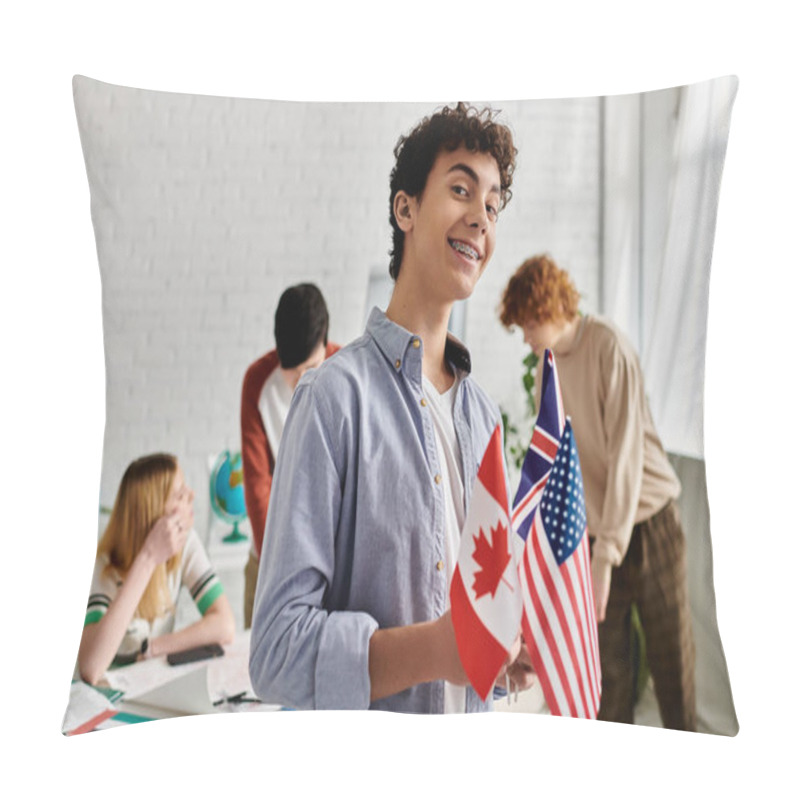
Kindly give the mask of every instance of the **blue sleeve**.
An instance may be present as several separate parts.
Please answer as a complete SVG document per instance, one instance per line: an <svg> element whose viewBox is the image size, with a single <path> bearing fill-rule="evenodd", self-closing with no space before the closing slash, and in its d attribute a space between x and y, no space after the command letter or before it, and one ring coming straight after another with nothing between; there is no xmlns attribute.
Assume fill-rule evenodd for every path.
<svg viewBox="0 0 800 800"><path fill-rule="evenodd" d="M367 709L371 700L368 661L370 638L379 625L373 617L364 612L327 610L325 601L336 567L333 548L342 506L346 457L340 413L333 415L325 391L314 381L303 381L297 388L281 438L263 544L253 618L249 667L252 685L257 695L267 702L278 703L297 709ZM335 431L336 445L331 442Z"/></svg>

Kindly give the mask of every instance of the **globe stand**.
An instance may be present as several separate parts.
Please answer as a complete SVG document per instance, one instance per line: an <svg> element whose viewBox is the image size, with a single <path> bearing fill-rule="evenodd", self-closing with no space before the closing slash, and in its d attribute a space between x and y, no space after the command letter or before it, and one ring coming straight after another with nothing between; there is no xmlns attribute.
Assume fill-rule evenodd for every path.
<svg viewBox="0 0 800 800"><path fill-rule="evenodd" d="M239 531L239 523L247 518L244 496L241 453L224 450L210 463L209 488L211 511L225 523L233 525L233 529L221 539L224 544L239 543L248 539L248 535Z"/></svg>
<svg viewBox="0 0 800 800"><path fill-rule="evenodd" d="M238 525L238 521L234 523L234 527L232 531L222 539L223 542L228 543L237 543L245 540L248 538L246 534L240 533Z"/></svg>

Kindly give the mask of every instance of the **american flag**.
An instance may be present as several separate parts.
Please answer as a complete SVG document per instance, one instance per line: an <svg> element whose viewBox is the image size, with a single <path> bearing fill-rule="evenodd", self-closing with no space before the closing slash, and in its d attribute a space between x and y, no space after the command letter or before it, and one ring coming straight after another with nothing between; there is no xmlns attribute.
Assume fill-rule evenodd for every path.
<svg viewBox="0 0 800 800"><path fill-rule="evenodd" d="M596 719L600 698L601 679L582 476L570 421L564 415L553 354L545 350L541 405L530 447L523 465L523 472L512 513L512 525L523 543L519 569L523 600L523 632L550 711L555 715Z"/></svg>

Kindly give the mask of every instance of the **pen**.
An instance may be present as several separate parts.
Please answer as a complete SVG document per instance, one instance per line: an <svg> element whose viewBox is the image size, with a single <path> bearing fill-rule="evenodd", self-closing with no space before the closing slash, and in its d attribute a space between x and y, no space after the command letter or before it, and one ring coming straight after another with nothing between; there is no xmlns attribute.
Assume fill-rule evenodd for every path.
<svg viewBox="0 0 800 800"><path fill-rule="evenodd" d="M226 702L231 703L241 702L246 694L246 690L239 693L230 697L224 697L217 700L212 703L213 706L217 706L222 704Z"/></svg>

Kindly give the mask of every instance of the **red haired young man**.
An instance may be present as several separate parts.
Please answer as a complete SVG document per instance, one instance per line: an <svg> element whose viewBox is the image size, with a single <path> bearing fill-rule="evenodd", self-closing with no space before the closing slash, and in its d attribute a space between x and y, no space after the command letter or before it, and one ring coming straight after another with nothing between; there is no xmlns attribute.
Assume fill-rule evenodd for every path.
<svg viewBox="0 0 800 800"><path fill-rule="evenodd" d="M500 317L505 327L520 326L527 344L539 355L548 347L556 357L565 412L571 416L584 482L589 536L592 543L592 571L602 670L602 695L598 719L633 723L635 681L631 653L631 607L636 602L647 639L647 656L664 726L684 730L696 730L694 667L695 654L688 597L685 542L675 501L681 488L655 430L647 401L641 369L634 348L613 324L599 317L578 314L579 295L569 275L544 254L525 261L511 278L502 298Z"/></svg>

